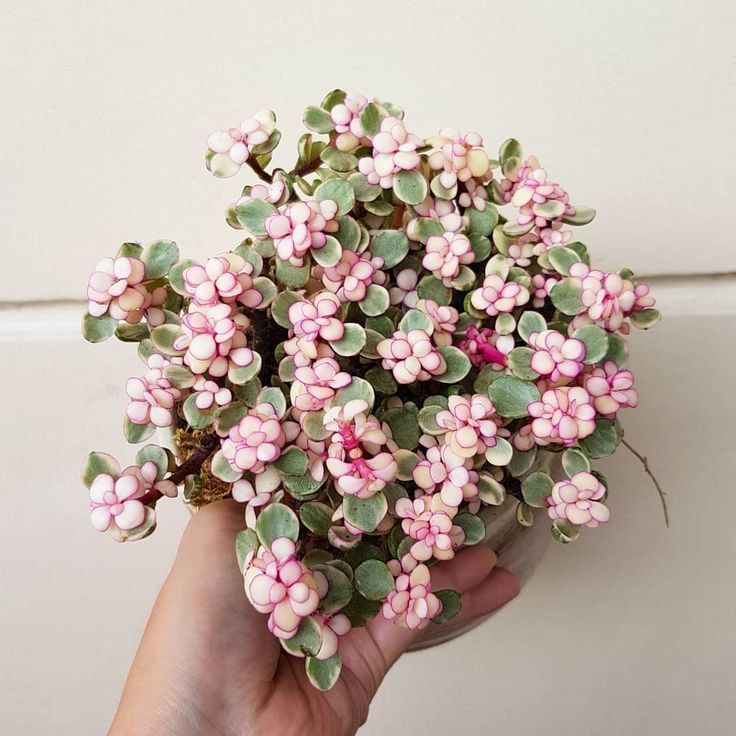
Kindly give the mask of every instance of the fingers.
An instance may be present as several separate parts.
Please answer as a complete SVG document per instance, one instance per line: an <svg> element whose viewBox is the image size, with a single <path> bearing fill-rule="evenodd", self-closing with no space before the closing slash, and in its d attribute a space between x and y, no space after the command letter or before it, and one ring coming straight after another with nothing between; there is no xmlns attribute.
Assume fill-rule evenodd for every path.
<svg viewBox="0 0 736 736"><path fill-rule="evenodd" d="M490 590L495 582L487 583L497 560L495 553L484 545L462 549L452 560L439 563L431 568L431 582L433 591L451 588L462 594L463 604L462 610L466 607L465 600L471 592L482 587L482 594L473 601L471 610L481 611L484 606L493 603ZM371 634L382 655L383 675L393 664L421 635L421 631L410 631L385 619L380 612L370 625ZM506 580L503 594L499 592L499 601L510 592L511 583Z"/></svg>
<svg viewBox="0 0 736 736"><path fill-rule="evenodd" d="M460 625L490 614L515 598L519 592L519 585L518 580L514 574L503 568L494 568L476 587L463 593L461 610L457 617L451 620L450 625Z"/></svg>
<svg viewBox="0 0 736 736"><path fill-rule="evenodd" d="M472 590L489 574L496 564L497 559L495 553L489 548L483 545L464 548L451 560L437 564L431 568L431 583L433 592L449 588L462 593Z"/></svg>

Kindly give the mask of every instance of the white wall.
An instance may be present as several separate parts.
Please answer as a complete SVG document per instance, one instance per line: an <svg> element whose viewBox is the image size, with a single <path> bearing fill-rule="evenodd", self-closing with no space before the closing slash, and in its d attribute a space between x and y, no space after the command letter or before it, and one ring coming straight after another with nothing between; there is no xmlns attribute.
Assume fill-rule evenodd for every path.
<svg viewBox="0 0 736 736"><path fill-rule="evenodd" d="M642 398L641 409L624 417L629 439L648 454L669 494L674 526L663 529L655 494L633 459L623 452L604 466L612 486L613 523L567 548L555 547L521 598L492 621L453 644L402 659L377 700L364 734L406 734L402 708L418 677L431 704L414 725L424 733L601 734L720 734L733 730L735 566L734 485L729 468L736 407L732 386L736 300L733 200L736 9L728 0L482 2L260 3L86 2L0 2L0 131L4 152L0 176L0 342L4 426L0 452L5 518L0 535L0 720L8 733L99 735L107 725L149 606L169 565L187 513L175 504L165 509L155 537L137 545L116 546L89 529L77 468L90 446L126 453L119 429L124 380L137 363L132 350L118 344L84 345L76 332L89 267L125 240L171 237L193 257L224 250L240 238L223 223L222 212L244 181L213 181L202 168L207 133L269 105L277 111L285 142L278 161L289 164L303 109L336 85L402 103L411 127L426 135L447 124L480 130L491 147L515 134L571 192L574 201L599 208L599 217L583 236L603 267L626 265L653 278L666 320L650 334L634 336L634 365Z"/></svg>

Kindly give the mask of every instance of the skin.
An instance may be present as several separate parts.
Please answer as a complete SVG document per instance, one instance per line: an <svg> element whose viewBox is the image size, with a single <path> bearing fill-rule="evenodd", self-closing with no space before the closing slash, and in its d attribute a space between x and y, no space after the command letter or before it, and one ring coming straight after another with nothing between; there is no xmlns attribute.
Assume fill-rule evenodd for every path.
<svg viewBox="0 0 736 736"><path fill-rule="evenodd" d="M355 629L339 641L343 667L340 679L330 692L322 693L313 688L305 676L303 660L287 655L266 628L267 617L255 611L244 596L242 576L235 560L233 538L243 527L243 507L232 501L222 501L203 508L192 519L183 536L173 567L155 604L127 680L109 736L252 736L286 734L337 736L354 734L367 717L369 706L385 674L422 632L408 632L379 615L366 627ZM457 620L468 621L495 611L518 594L518 583L511 573L495 566L495 554L484 546L462 550L453 560L432 567L433 589L453 588L462 594L462 609Z"/></svg>

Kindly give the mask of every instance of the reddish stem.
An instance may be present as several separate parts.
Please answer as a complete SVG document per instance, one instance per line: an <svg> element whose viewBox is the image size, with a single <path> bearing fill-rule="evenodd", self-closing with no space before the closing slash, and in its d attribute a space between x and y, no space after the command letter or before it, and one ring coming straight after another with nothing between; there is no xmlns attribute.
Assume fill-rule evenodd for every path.
<svg viewBox="0 0 736 736"><path fill-rule="evenodd" d="M166 480L170 481L177 485L181 484L187 476L197 473L200 469L202 465L210 456L219 444L218 437L214 434L207 434L202 437L200 445L189 458L180 465ZM139 499L145 505L153 505L163 494L159 490L152 488Z"/></svg>

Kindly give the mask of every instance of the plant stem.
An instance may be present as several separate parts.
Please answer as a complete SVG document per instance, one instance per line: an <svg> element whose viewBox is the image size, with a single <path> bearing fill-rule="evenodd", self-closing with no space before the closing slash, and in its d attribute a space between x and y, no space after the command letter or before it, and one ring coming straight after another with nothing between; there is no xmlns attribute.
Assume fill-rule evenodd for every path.
<svg viewBox="0 0 736 736"><path fill-rule="evenodd" d="M246 163L256 174L260 179L268 183L272 183L273 179L272 175L265 171L258 162L254 156L249 157Z"/></svg>
<svg viewBox="0 0 736 736"><path fill-rule="evenodd" d="M192 453L189 458L185 461L166 479L177 485L181 484L188 475L191 475L199 471L202 465L212 454L219 444L218 437L214 434L207 434L202 437L199 448ZM145 505L151 505L157 501L163 495L159 490L152 488L138 500Z"/></svg>
<svg viewBox="0 0 736 736"><path fill-rule="evenodd" d="M322 164L322 161L318 156L310 161L304 163L292 170L289 175L293 177L297 176L301 177L313 172Z"/></svg>
<svg viewBox="0 0 736 736"><path fill-rule="evenodd" d="M627 442L622 439L622 443L641 463L645 472L651 479L659 495L663 511L666 526L669 527L670 523L668 508L666 500L666 493L661 487L657 479L649 467L647 458L641 454Z"/></svg>

